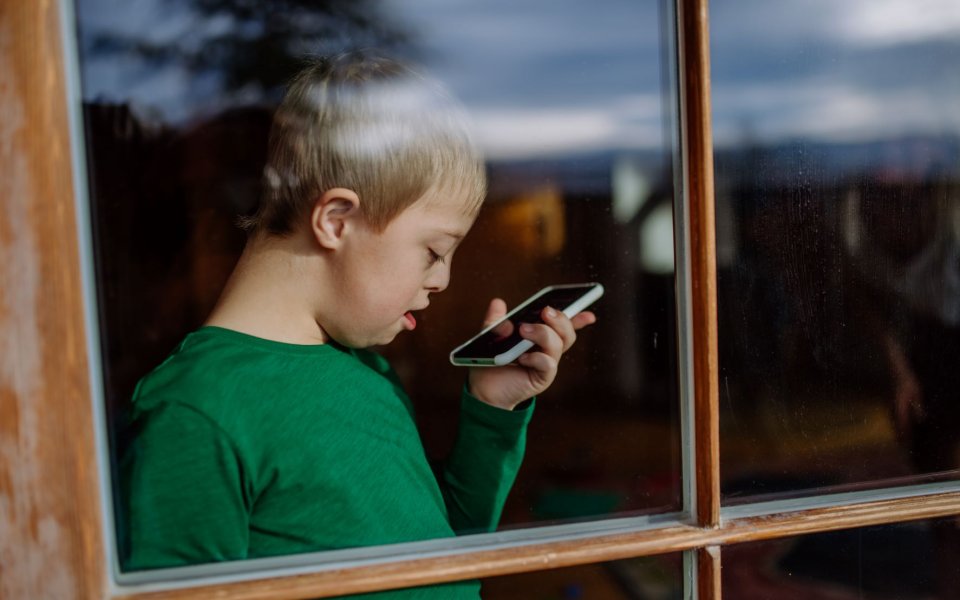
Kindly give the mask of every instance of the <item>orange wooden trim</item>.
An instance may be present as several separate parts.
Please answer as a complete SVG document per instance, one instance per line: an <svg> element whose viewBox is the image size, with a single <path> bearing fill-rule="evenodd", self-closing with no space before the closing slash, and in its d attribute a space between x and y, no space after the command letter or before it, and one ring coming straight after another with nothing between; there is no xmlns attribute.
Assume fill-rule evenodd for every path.
<svg viewBox="0 0 960 600"><path fill-rule="evenodd" d="M717 546L708 546L697 550L697 575L698 589L697 596L698 600L721 600L722 596L721 575L721 548Z"/></svg>
<svg viewBox="0 0 960 600"><path fill-rule="evenodd" d="M6 508L0 516L0 555L3 559L0 596L15 598L106 598L104 539L100 520L93 419L89 388L78 252L57 3L39 2L0 2L0 71L8 75L0 89L0 200L3 210L0 226L0 368L0 499ZM699 526L677 525L639 532L602 535L583 540L546 543L446 557L403 560L388 564L150 593L122 592L117 598L177 598L223 596L234 598L292 598L331 595L499 575L880 524L960 515L960 492L740 518L719 524L718 491L715 424L703 434L710 443L698 450L698 480L714 483L697 487L708 496L710 509L698 514ZM698 414L716 417L716 343L713 245L712 176L708 122L691 128L691 170L695 323ZM704 55L696 77L683 70L688 91L686 117L708 115ZM700 27L700 50L705 52L705 9L692 21ZM702 0L683 3L703 8ZM688 106L699 97L699 109Z"/></svg>
<svg viewBox="0 0 960 600"><path fill-rule="evenodd" d="M689 202L690 233L691 293L695 404L694 411L696 474L697 522L704 526L718 526L720 517L719 433L719 366L717 332L716 253L710 87L708 0L680 0L679 7L681 104L686 167L686 191Z"/></svg>
<svg viewBox="0 0 960 600"><path fill-rule="evenodd" d="M0 115L0 257L0 507L0 598L100 598L105 594L106 575L99 499L94 420L90 394L72 174L70 134L66 100L59 4L52 1L0 1Z"/></svg>
<svg viewBox="0 0 960 600"><path fill-rule="evenodd" d="M705 532L697 527L679 525L631 534L607 535L589 539L547 543L438 558L409 560L384 565L355 568L277 579L218 585L200 588L128 595L120 598L155 599L170 599L218 596L241 599L323 597L369 591L386 587L406 587L453 580L496 576L585 564L694 548L701 542Z"/></svg>
<svg viewBox="0 0 960 600"><path fill-rule="evenodd" d="M806 509L768 515L752 516L733 519L722 527L716 541L721 544L738 543L788 537L830 531L960 515L960 492L946 492L934 495L859 503L846 506Z"/></svg>
<svg viewBox="0 0 960 600"><path fill-rule="evenodd" d="M228 597L232 599L245 599L322 597L378 590L387 587L406 587L461 579L480 578L717 546L891 523L960 515L960 492L949 492L927 496L868 502L846 506L800 510L769 515L733 519L716 528L675 525L637 532L601 535L589 539L545 543L445 557L405 560L392 563L285 577L211 585L186 589L137 593L133 590L116 598L149 600L207 597ZM701 593L719 589L719 556L704 562L701 551L698 563L698 581L702 586L706 577L711 583L701 589ZM715 599L721 596L717 595L703 597Z"/></svg>

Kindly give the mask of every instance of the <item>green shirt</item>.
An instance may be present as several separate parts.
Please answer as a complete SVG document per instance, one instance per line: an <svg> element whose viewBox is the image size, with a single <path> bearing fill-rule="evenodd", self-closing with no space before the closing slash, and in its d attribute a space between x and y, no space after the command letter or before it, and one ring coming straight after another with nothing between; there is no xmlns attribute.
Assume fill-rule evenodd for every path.
<svg viewBox="0 0 960 600"><path fill-rule="evenodd" d="M139 383L134 395L129 444L121 461L122 561L126 571L448 537L460 532L493 531L520 464L532 408L509 412L485 404L463 392L458 437L451 455L436 474L429 465L414 420L412 405L385 359L369 351L348 349L335 344L295 345L269 341L222 328L205 327L187 336L168 359ZM388 592L384 598L478 598L476 581L457 584Z"/></svg>

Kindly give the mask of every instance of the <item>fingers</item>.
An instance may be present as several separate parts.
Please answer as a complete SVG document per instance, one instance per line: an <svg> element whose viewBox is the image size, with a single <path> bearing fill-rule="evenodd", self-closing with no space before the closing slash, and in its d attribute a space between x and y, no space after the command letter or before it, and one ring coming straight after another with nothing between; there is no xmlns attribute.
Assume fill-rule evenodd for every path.
<svg viewBox="0 0 960 600"><path fill-rule="evenodd" d="M519 357L518 362L521 366L531 371L534 379L534 383L537 387L542 388L548 387L553 381L557 373L558 367L558 359L543 352L529 352Z"/></svg>
<svg viewBox="0 0 960 600"><path fill-rule="evenodd" d="M558 360L565 350L563 340L557 332L550 326L546 324L533 324L525 323L520 325L520 335L521 337L534 343L543 352Z"/></svg>
<svg viewBox="0 0 960 600"><path fill-rule="evenodd" d="M483 323L484 327L491 325L506 315L507 311L506 303L501 298L494 298L489 304Z"/></svg>
<svg viewBox="0 0 960 600"><path fill-rule="evenodd" d="M575 330L578 330L590 325L596 323L597 319L594 313L587 311L579 313L572 318L571 321Z"/></svg>
<svg viewBox="0 0 960 600"><path fill-rule="evenodd" d="M511 336L514 330L514 325L512 321L508 320L504 320L490 331L496 336L497 341L503 340Z"/></svg>
<svg viewBox="0 0 960 600"><path fill-rule="evenodd" d="M578 313L572 320L559 311L548 307L543 310L541 315L544 325L528 325L528 327L521 327L521 336L532 341L551 356L558 358L572 347L577 338L576 330L583 328L596 322L596 316L591 312Z"/></svg>
<svg viewBox="0 0 960 600"><path fill-rule="evenodd" d="M576 339L575 329L570 319L561 312L547 306L541 313L542 324L527 324L521 325L521 336L535 343L544 352L553 358L557 359L572 346Z"/></svg>
<svg viewBox="0 0 960 600"><path fill-rule="evenodd" d="M560 311L547 307L542 311L541 316L545 324L549 325L558 335L562 343L562 353L570 349L577 339L576 328L572 320Z"/></svg>

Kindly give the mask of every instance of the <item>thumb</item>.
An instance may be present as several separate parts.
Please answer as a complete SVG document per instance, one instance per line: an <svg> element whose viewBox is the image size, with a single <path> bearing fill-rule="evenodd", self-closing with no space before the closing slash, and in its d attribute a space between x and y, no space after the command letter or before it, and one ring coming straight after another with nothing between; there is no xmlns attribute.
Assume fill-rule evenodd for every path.
<svg viewBox="0 0 960 600"><path fill-rule="evenodd" d="M484 318L484 327L488 326L499 320L506 315L507 311L506 303L501 298L493 298L490 303Z"/></svg>

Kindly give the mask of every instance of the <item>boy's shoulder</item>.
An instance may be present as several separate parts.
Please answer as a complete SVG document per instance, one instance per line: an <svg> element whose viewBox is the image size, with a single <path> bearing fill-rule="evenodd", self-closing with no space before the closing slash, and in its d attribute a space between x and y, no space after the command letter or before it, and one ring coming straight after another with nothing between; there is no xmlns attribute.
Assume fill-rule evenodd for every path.
<svg viewBox="0 0 960 600"><path fill-rule="evenodd" d="M187 335L166 359L138 383L133 397L134 413L138 414L170 404L184 405L215 418L230 415L241 405L248 407L263 405L265 397L282 401L298 389L308 389L315 394L328 390L344 390L345 379L356 384L368 379L386 378L392 385L400 386L387 360L375 352L359 349L349 349L335 344L313 345L295 345L272 341L217 327L204 327Z"/></svg>

